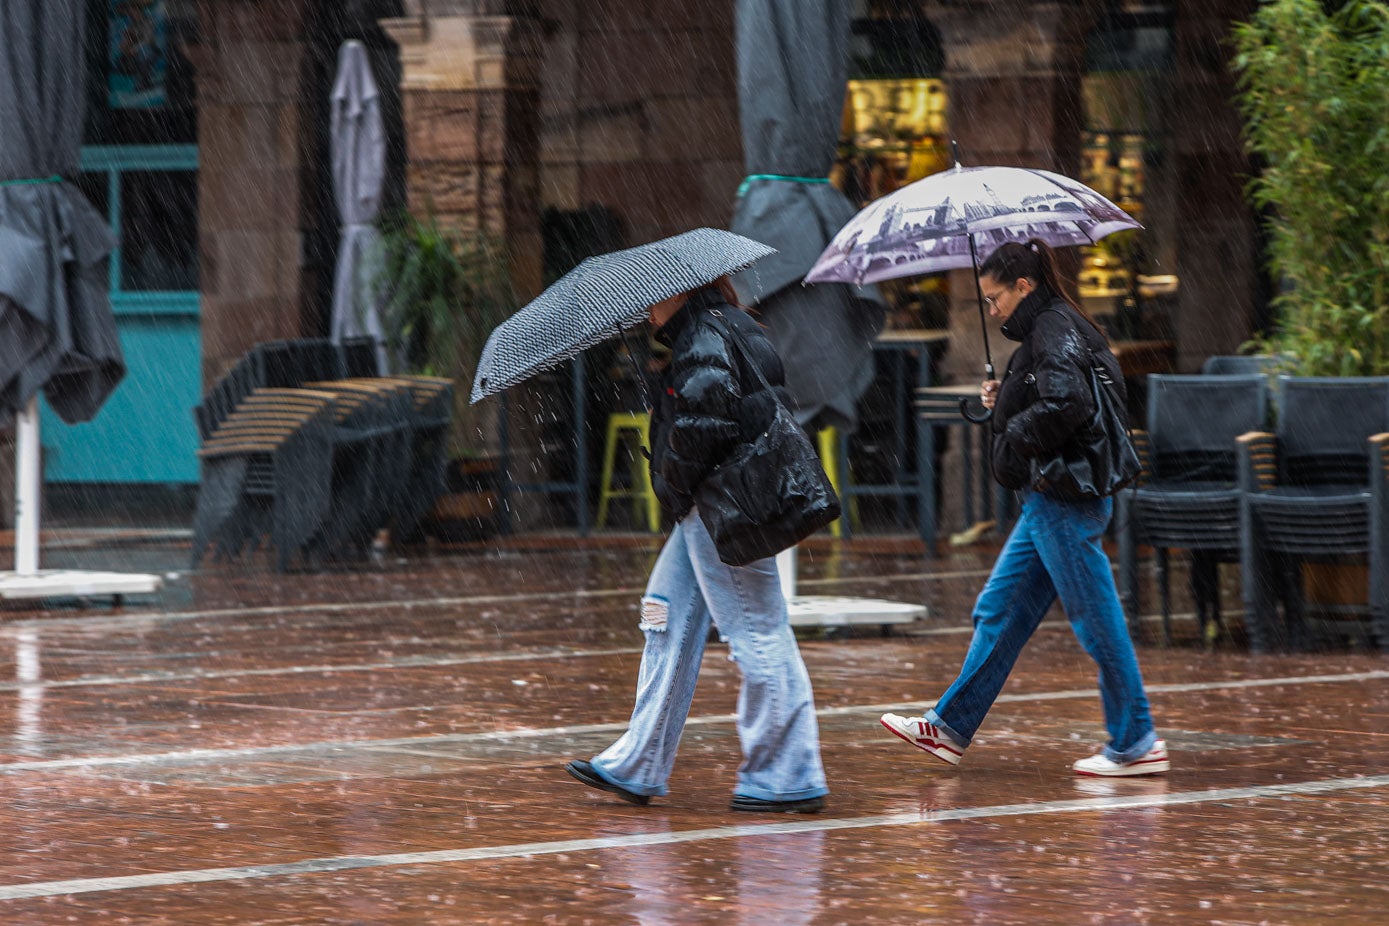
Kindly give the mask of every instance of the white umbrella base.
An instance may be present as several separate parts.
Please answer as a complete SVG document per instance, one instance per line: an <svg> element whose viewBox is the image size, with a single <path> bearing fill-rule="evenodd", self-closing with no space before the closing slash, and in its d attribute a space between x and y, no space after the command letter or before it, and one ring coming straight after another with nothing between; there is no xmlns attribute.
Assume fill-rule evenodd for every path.
<svg viewBox="0 0 1389 926"><path fill-rule="evenodd" d="M817 626L826 627L845 627L867 625L887 626L914 622L925 618L928 609L922 605L876 599L830 596L792 596L787 598L789 621L793 627Z"/></svg>
<svg viewBox="0 0 1389 926"><path fill-rule="evenodd" d="M151 593L162 586L161 577L152 574L122 573L70 570L45 570L33 573L0 572L0 598L8 600L58 597L138 594Z"/></svg>

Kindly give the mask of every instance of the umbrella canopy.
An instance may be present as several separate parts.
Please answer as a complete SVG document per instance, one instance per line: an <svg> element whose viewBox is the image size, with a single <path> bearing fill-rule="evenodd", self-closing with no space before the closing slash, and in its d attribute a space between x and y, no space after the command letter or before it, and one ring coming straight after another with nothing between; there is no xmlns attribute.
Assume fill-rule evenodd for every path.
<svg viewBox="0 0 1389 926"><path fill-rule="evenodd" d="M378 342L378 369L385 371L384 333L380 317L380 293L375 279L380 267L380 234L374 223L377 219L384 175L386 146L378 91L363 43L354 40L344 43L339 51L337 75L331 98L331 145L334 189L342 225L335 275L331 322L331 340L340 343L346 339L366 335Z"/></svg>
<svg viewBox="0 0 1389 926"><path fill-rule="evenodd" d="M1005 167L963 168L957 161L952 169L921 179L869 205L839 231L806 277L807 282L840 281L854 282L877 281L967 267L973 268L980 324L983 331L986 377L995 378L978 267L980 258L1006 242L1039 239L1054 247L1091 243L1113 232L1143 227L1106 198L1078 181L1045 170ZM990 415L971 413L962 400L961 411L970 421L983 422Z"/></svg>
<svg viewBox="0 0 1389 926"><path fill-rule="evenodd" d="M806 277L806 282L871 282L974 266L974 252L982 259L1004 242L1038 238L1055 247L1092 243L1109 234L1142 226L1103 196L1076 180L1044 170L1006 167L961 167L958 163L953 168L915 182L868 205L835 235Z"/></svg>
<svg viewBox="0 0 1389 926"><path fill-rule="evenodd" d="M704 286L724 275L734 273L775 252L771 247L729 232L710 228L700 228L641 246L586 259L492 332L481 354L470 398L473 403L514 385L642 322L651 306L677 294Z"/></svg>
<svg viewBox="0 0 1389 926"><path fill-rule="evenodd" d="M84 38L85 4L80 0L53 0L42 3L0 3L0 131L0 421L7 421L42 389L53 409L68 423L90 420L124 376L125 368L109 300L105 260L115 242L105 221L76 188L60 178L76 175L86 101Z"/></svg>
<svg viewBox="0 0 1389 926"><path fill-rule="evenodd" d="M737 282L741 296L758 307L769 337L784 360L788 391L801 424L815 420L851 431L859 398L873 380L872 340L883 324L885 306L876 289L841 286L803 287L799 283L832 236L854 214L854 206L825 179L834 157L844 98L852 5L838 0L738 0L735 25L740 113L747 178L739 194L730 229L773 246L779 251Z"/></svg>

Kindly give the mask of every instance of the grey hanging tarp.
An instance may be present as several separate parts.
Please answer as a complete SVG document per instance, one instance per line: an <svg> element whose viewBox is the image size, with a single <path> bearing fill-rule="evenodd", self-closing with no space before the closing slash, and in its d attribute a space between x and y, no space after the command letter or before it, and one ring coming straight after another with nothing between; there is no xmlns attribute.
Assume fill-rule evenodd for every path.
<svg viewBox="0 0 1389 926"><path fill-rule="evenodd" d="M875 288L840 285L801 286L801 281L839 228L855 214L856 208L824 178L833 162L845 91L851 5L838 0L737 0L736 36L740 114L747 179L740 190L731 229L779 250L737 279L740 294L757 305L770 337L785 362L788 388L799 420L853 430L857 401L873 378L871 341L883 324L885 305Z"/></svg>
<svg viewBox="0 0 1389 926"><path fill-rule="evenodd" d="M380 234L376 226L385 169L386 146L378 89L371 72L366 49L360 41L348 41L339 50L337 75L331 98L331 145L334 188L342 227L335 274L331 326L332 341L340 343L347 338L370 336L378 342L378 367L385 372L384 334L380 318L380 291L376 278L380 264Z"/></svg>
<svg viewBox="0 0 1389 926"><path fill-rule="evenodd" d="M6 0L0 4L0 188L0 422L6 422L41 389L54 410L69 424L91 419L126 373L110 306L105 259L115 244L108 226L76 187L62 179L76 177L86 102L84 34L85 4L82 0L45 0L41 3Z"/></svg>

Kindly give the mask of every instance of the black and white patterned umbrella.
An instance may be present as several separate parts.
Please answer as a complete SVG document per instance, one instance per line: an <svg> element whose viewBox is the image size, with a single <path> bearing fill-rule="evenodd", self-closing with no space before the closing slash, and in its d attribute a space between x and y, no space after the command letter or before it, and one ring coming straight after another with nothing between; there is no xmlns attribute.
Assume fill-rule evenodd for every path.
<svg viewBox="0 0 1389 926"><path fill-rule="evenodd" d="M648 307L684 291L694 290L747 267L776 250L758 242L720 229L700 228L648 244L586 259L493 331L482 352L470 397L473 403L512 386L644 321Z"/></svg>

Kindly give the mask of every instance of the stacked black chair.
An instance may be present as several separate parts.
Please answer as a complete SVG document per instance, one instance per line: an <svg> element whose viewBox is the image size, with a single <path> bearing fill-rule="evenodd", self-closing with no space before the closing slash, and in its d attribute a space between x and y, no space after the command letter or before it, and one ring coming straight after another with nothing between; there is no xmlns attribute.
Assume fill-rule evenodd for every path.
<svg viewBox="0 0 1389 926"><path fill-rule="evenodd" d="M1235 560L1240 552L1240 492L1238 484L1237 438L1267 424L1267 380L1263 375L1201 376L1152 375L1148 377L1147 430L1132 432L1144 467L1137 485L1118 493L1115 522L1120 554L1120 595L1134 636L1139 636L1137 545L1153 546L1157 563L1164 643L1171 643L1171 611L1168 550L1175 548L1191 551L1191 587L1203 636L1209 641L1224 629L1219 608L1218 563Z"/></svg>
<svg viewBox="0 0 1389 926"><path fill-rule="evenodd" d="M1256 374L1271 375L1279 363L1278 358L1264 355L1218 355L1207 358L1200 371L1204 375L1243 375Z"/></svg>
<svg viewBox="0 0 1389 926"><path fill-rule="evenodd" d="M347 378L377 377L385 374L380 368L378 351L380 343L370 337L345 338L340 345L342 360L344 369L342 375Z"/></svg>
<svg viewBox="0 0 1389 926"><path fill-rule="evenodd" d="M317 559L356 559L366 554L378 530L388 522L393 505L398 501L409 474L414 400L408 385L386 379L357 379L310 383L308 388L325 391L335 396L336 421L334 430L331 493L335 505L314 544L313 552Z"/></svg>
<svg viewBox="0 0 1389 926"><path fill-rule="evenodd" d="M409 389L413 399L408 476L403 482L401 493L392 507L390 525L393 537L406 542L417 535L421 523L432 507L435 499L446 491L445 474L447 459L449 428L451 422L454 397L454 381L445 378L416 376L389 377L392 382L401 383Z"/></svg>
<svg viewBox="0 0 1389 926"><path fill-rule="evenodd" d="M258 351L253 351L242 357L232 369L218 381L199 406L193 410L201 441L208 440L219 424L235 411L238 405L256 389L265 386L264 368Z"/></svg>
<svg viewBox="0 0 1389 926"><path fill-rule="evenodd" d="M1301 587L1302 561L1366 557L1368 561L1370 630L1381 649L1389 643L1389 458L1389 378L1297 378L1280 376L1276 433L1258 432L1241 437L1242 539L1243 596L1251 649L1261 651L1300 646L1308 641ZM1284 590L1283 623L1277 621L1276 591Z"/></svg>
<svg viewBox="0 0 1389 926"><path fill-rule="evenodd" d="M363 556L380 529L388 524L403 537L409 537L444 488L444 469L453 392L452 381L425 377L349 376L376 370L376 344L367 338L343 347L320 338L259 344L214 386L194 413L203 439L202 474L195 525L194 563L212 546L223 557L236 556L267 538L283 571L296 556L310 563Z"/></svg>
<svg viewBox="0 0 1389 926"><path fill-rule="evenodd" d="M344 363L341 348L329 340L320 338L300 339L270 342L257 346L252 353L259 353L264 387L297 388L308 382L341 379L345 374Z"/></svg>
<svg viewBox="0 0 1389 926"><path fill-rule="evenodd" d="M331 502L329 491L334 435L333 395L302 390L255 389L221 423L199 451L202 474L194 520L193 560L196 565L211 545L222 558L234 557L257 546L266 535L277 552L279 569L286 570L295 554L304 555L311 539L317 536L326 520Z"/></svg>

